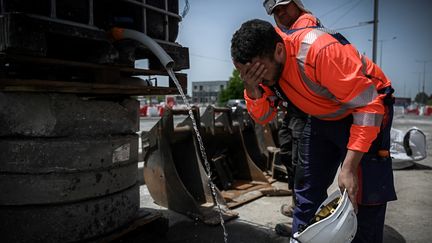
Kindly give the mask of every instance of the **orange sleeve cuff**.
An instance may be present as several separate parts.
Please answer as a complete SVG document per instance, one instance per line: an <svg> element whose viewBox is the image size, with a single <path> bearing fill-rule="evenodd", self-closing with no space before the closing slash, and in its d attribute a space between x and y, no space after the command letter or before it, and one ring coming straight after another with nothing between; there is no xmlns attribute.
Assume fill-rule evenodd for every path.
<svg viewBox="0 0 432 243"><path fill-rule="evenodd" d="M350 150L357 151L365 153L368 152L369 149L371 145L371 143L364 142L360 141L352 141L351 137L350 139L347 148Z"/></svg>
<svg viewBox="0 0 432 243"><path fill-rule="evenodd" d="M249 105L253 106L258 105L260 105L266 102L267 98L267 95L264 93L263 93L261 98L255 99L250 98L247 94L246 90L244 90L244 97L247 105L249 108Z"/></svg>
<svg viewBox="0 0 432 243"><path fill-rule="evenodd" d="M350 131L350 136L349 141L347 147L350 150L358 151L366 153L369 149L372 143L376 138L380 130L380 128L379 127L369 126L364 126L352 125Z"/></svg>
<svg viewBox="0 0 432 243"><path fill-rule="evenodd" d="M255 99L251 99L247 94L246 90L244 90L244 97L245 99L248 112L250 114L254 121L260 124L265 124L271 121L277 113L276 109L270 105L270 103L268 99L269 95L265 92L263 93L261 98Z"/></svg>

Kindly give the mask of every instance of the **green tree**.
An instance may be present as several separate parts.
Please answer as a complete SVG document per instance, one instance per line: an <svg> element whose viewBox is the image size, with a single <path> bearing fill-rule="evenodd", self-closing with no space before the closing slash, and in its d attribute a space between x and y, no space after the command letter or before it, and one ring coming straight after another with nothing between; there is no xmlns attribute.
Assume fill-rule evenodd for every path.
<svg viewBox="0 0 432 243"><path fill-rule="evenodd" d="M431 106L432 106L432 93L429 97L427 102L426 105Z"/></svg>
<svg viewBox="0 0 432 243"><path fill-rule="evenodd" d="M428 98L429 98L427 94L423 92L421 92L417 94L415 98L415 102L422 104L426 104L428 100Z"/></svg>
<svg viewBox="0 0 432 243"><path fill-rule="evenodd" d="M243 97L243 93L244 87L243 82L240 77L240 74L238 70L234 69L233 73L228 82L227 86L224 90L223 89L219 95L219 105L223 105L230 99L242 99Z"/></svg>

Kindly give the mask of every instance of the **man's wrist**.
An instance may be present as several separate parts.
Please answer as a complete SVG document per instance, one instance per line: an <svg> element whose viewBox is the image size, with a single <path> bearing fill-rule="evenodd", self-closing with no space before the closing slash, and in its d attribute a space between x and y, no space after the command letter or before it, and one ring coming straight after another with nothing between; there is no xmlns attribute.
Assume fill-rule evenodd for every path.
<svg viewBox="0 0 432 243"><path fill-rule="evenodd" d="M254 99L258 99L262 97L262 92L260 88L258 87L260 86L255 86L257 87L245 87L246 91L247 94L249 98Z"/></svg>
<svg viewBox="0 0 432 243"><path fill-rule="evenodd" d="M345 158L343 162L341 170L348 171L357 171L358 166L364 153L359 151L349 150L348 150Z"/></svg>

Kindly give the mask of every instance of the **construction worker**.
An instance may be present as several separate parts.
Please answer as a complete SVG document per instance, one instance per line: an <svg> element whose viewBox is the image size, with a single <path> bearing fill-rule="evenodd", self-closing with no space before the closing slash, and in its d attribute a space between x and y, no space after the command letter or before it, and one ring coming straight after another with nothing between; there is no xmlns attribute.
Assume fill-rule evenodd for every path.
<svg viewBox="0 0 432 243"><path fill-rule="evenodd" d="M286 34L283 30L289 30L312 26L321 26L320 22L309 10L305 8L301 0L264 0L263 5L268 15L273 15L276 25L276 29L278 33L282 36Z"/></svg>
<svg viewBox="0 0 432 243"><path fill-rule="evenodd" d="M307 226L320 204L327 196L327 189L332 183L339 167L338 184L341 191L346 189L349 197L358 213L358 228L354 242L382 242L385 213L388 201L396 200L389 149L390 131L392 116L392 89L391 84L379 67L357 51L341 34L321 28L311 27L296 29L281 37L269 22L259 20L246 21L235 33L231 41L231 53L234 64L241 73L245 88L244 94L248 111L256 122L264 124L272 120L276 113L279 100L289 101L308 115L305 127L299 145L299 162L296 170L295 183L296 205L293 217L293 233L300 232Z"/></svg>
<svg viewBox="0 0 432 243"><path fill-rule="evenodd" d="M290 102L283 106L282 104L282 109L287 111L278 132L278 138L280 150L280 160L285 166L287 170L288 180L288 187L293 192L292 196L292 200L290 204L282 204L280 210L283 215L290 217L292 217L295 204L294 181L295 170L298 160L298 145L306 120L307 115ZM305 8L301 0L264 0L263 5L268 15L273 15L276 25L276 29L279 35L283 36L287 34L283 31L313 26L321 26L320 22L309 10ZM290 236L292 226L290 222L286 223L279 223L275 226L275 230L279 235ZM248 73L248 69L243 71Z"/></svg>

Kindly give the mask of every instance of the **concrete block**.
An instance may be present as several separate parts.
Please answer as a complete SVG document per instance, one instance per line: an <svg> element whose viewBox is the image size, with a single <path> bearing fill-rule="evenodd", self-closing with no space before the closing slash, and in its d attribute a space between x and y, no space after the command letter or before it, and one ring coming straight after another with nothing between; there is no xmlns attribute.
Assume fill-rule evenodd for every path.
<svg viewBox="0 0 432 243"><path fill-rule="evenodd" d="M55 173L70 173L84 171L94 171L130 163L134 162L138 162L138 135L126 135L124 136L86 137L79 138L75 137L59 138L0 138L0 173L13 173L32 174Z"/></svg>
<svg viewBox="0 0 432 243"><path fill-rule="evenodd" d="M108 233L128 223L134 219L139 208L139 189L136 184L135 186L115 194L111 195L73 203L35 206L0 206L0 233L3 242L72 242L81 241Z"/></svg>
<svg viewBox="0 0 432 243"><path fill-rule="evenodd" d="M20 174L0 173L0 191L2 194L0 201L0 206L11 205L34 205L72 202L109 195L125 189L137 183L137 172L138 170L137 163L131 163L121 166L103 170L91 170L83 172L67 173L29 174Z"/></svg>
<svg viewBox="0 0 432 243"><path fill-rule="evenodd" d="M0 136L18 136L41 137L87 136L115 134L129 134L139 131L139 102L135 99L127 98L110 100L106 98L94 98L82 97L72 94L40 93L16 93L0 92Z"/></svg>

